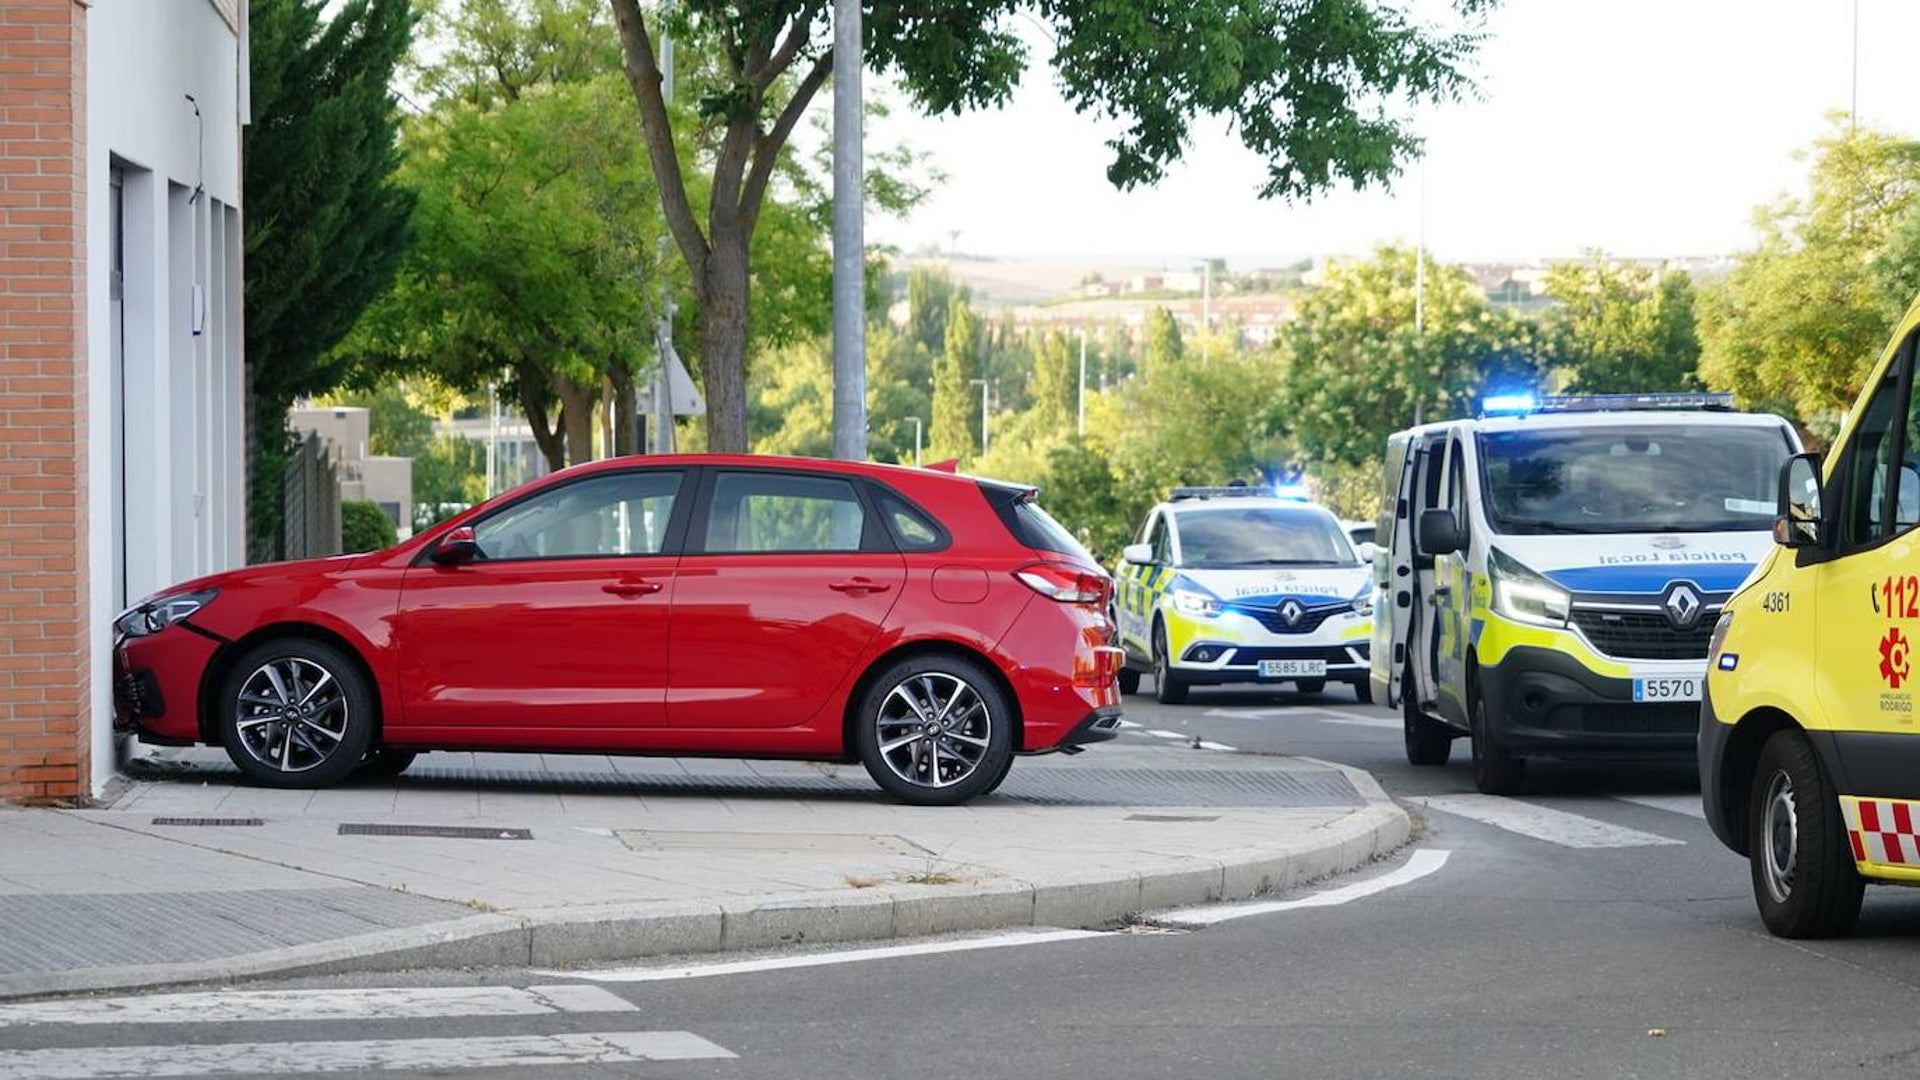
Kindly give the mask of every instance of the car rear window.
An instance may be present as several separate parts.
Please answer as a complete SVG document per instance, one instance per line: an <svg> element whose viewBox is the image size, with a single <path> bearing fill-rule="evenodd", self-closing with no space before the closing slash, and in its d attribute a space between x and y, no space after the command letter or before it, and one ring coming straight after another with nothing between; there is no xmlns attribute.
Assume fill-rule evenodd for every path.
<svg viewBox="0 0 1920 1080"><path fill-rule="evenodd" d="M1013 537L1019 542L1033 549L1064 554L1086 562L1089 566L1098 566L1097 561L1072 533L1037 504L1037 489L981 479L979 487Z"/></svg>

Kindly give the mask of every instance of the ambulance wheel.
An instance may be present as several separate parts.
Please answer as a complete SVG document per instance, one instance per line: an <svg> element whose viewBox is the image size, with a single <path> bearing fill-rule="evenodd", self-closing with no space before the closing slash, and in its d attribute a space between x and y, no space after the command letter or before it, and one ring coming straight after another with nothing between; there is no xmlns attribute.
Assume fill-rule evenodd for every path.
<svg viewBox="0 0 1920 1080"><path fill-rule="evenodd" d="M1403 731L1407 758L1411 764L1418 766L1437 766L1446 764L1450 756L1452 733L1445 724L1426 715L1418 705L1411 665L1403 671L1402 682Z"/></svg>
<svg viewBox="0 0 1920 1080"><path fill-rule="evenodd" d="M1155 624L1152 646L1156 692L1156 699L1159 703L1172 705L1183 704L1187 699L1188 688L1186 683L1172 671L1164 625Z"/></svg>
<svg viewBox="0 0 1920 1080"><path fill-rule="evenodd" d="M1138 695L1142 676L1139 671L1123 667L1118 674L1117 683L1119 691L1124 695Z"/></svg>
<svg viewBox="0 0 1920 1080"><path fill-rule="evenodd" d="M1496 739L1491 729L1488 706L1476 682L1470 686L1471 716L1471 750L1474 779L1478 792L1491 795L1513 795L1519 792L1525 776L1525 760L1516 756Z"/></svg>
<svg viewBox="0 0 1920 1080"><path fill-rule="evenodd" d="M1363 678L1352 683L1357 703L1364 705L1371 705L1374 700L1371 678Z"/></svg>
<svg viewBox="0 0 1920 1080"><path fill-rule="evenodd" d="M1762 748L1756 769L1749 812L1749 855L1753 888L1763 922L1773 934L1788 938L1821 938L1845 935L1854 925L1861 909L1864 881L1857 872L1840 814L1837 795L1823 772L1813 748L1799 732L1789 730L1775 733Z"/></svg>
<svg viewBox="0 0 1920 1080"><path fill-rule="evenodd" d="M1318 694L1324 691L1326 684L1326 679L1312 679L1296 680L1295 687L1298 692L1304 694Z"/></svg>

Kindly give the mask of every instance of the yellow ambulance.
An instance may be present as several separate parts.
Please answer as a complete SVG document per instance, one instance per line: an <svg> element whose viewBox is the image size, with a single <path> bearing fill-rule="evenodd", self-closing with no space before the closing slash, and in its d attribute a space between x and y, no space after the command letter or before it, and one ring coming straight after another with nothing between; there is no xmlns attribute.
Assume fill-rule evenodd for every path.
<svg viewBox="0 0 1920 1080"><path fill-rule="evenodd" d="M1766 927L1783 937L1844 935L1858 917L1865 882L1920 884L1920 718L1916 718L1914 641L1920 633L1920 403L1913 393L1920 304L1914 305L1881 358L1829 453L1791 457L1781 471L1773 551L1724 609L1712 637L1698 748L1705 815L1721 842L1749 858L1754 895Z"/></svg>

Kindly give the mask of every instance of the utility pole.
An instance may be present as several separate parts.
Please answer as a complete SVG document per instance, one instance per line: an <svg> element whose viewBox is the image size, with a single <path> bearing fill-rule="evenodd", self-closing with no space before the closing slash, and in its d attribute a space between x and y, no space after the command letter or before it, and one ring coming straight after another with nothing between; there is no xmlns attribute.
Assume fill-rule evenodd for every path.
<svg viewBox="0 0 1920 1080"><path fill-rule="evenodd" d="M1086 329L1082 327L1079 333L1079 360L1076 434L1083 439L1085 432L1085 411L1087 356L1087 342Z"/></svg>
<svg viewBox="0 0 1920 1080"><path fill-rule="evenodd" d="M657 367L650 389L651 447L653 453L671 453L674 447L674 425L669 377L669 366L671 362L674 307L669 293L665 275L661 275L659 290L660 317L656 325ZM659 54L663 100L670 104L674 96L674 51L671 36L664 30L664 19ZM660 264L664 264L666 238L660 240Z"/></svg>
<svg viewBox="0 0 1920 1080"><path fill-rule="evenodd" d="M1426 159L1422 153L1419 188L1419 219L1416 257L1415 312L1414 320L1417 346L1424 340L1424 298L1426 271L1426 236L1427 204ZM1414 421L1416 426L1422 423L1423 401L1416 395Z"/></svg>
<svg viewBox="0 0 1920 1080"><path fill-rule="evenodd" d="M920 467L921 463L923 436L923 422L921 417L914 416L904 418L913 424L915 429L914 446L914 467Z"/></svg>
<svg viewBox="0 0 1920 1080"><path fill-rule="evenodd" d="M985 379L973 379L969 382L980 386L982 394L981 433L981 454L985 454L989 447L990 382Z"/></svg>
<svg viewBox="0 0 1920 1080"><path fill-rule="evenodd" d="M863 460L867 457L864 319L864 203L861 0L834 0L833 225L833 456L845 460Z"/></svg>

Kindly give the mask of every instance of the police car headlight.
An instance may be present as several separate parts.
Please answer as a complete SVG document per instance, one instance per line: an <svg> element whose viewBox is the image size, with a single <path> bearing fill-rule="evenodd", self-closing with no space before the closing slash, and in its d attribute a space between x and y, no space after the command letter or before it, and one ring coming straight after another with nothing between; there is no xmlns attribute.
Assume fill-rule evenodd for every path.
<svg viewBox="0 0 1920 1080"><path fill-rule="evenodd" d="M1214 617L1220 614L1221 608L1220 602L1216 598L1197 592L1177 589L1173 591L1172 596L1176 610L1183 614L1200 617Z"/></svg>
<svg viewBox="0 0 1920 1080"><path fill-rule="evenodd" d="M1514 620L1539 625L1561 627L1566 625L1570 607L1570 594L1512 558L1495 549L1490 551L1489 564L1493 604L1496 612Z"/></svg>
<svg viewBox="0 0 1920 1080"><path fill-rule="evenodd" d="M1369 617L1373 615L1375 603L1374 598L1374 590L1370 587L1353 597L1351 604L1353 612L1364 617Z"/></svg>
<svg viewBox="0 0 1920 1080"><path fill-rule="evenodd" d="M157 633L195 613L217 594L217 589L155 598L123 613L115 620L114 627L123 637L134 638L147 636Z"/></svg>

